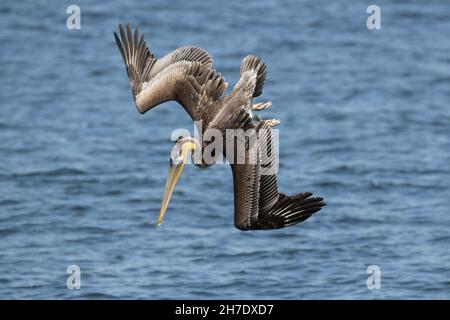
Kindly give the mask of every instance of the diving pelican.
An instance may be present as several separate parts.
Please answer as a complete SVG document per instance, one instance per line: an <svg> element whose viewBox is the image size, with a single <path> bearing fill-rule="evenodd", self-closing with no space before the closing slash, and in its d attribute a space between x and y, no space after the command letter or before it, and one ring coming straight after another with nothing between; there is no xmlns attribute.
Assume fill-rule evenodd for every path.
<svg viewBox="0 0 450 320"><path fill-rule="evenodd" d="M278 191L277 180L277 173L274 168L265 168L262 161L262 149L269 150L268 161L273 164L277 161L273 146L273 140L271 127L279 123L277 119L265 120L252 115L252 110L262 110L270 107L271 102L253 104L253 98L261 96L266 76L267 68L260 58L252 55L246 56L241 63L239 80L228 94L224 95L227 85L221 74L212 69L212 57L204 50L194 46L182 46L158 60L149 50L143 35L139 36L138 28L133 32L129 23L126 29L119 25L119 35L114 32L116 42L124 61L132 92L138 111L142 114L165 101L176 101L181 104L194 121L201 121L205 129L217 129L224 133L227 129L241 129L246 132L250 129L257 138L253 144L244 139L233 140L234 150L225 149L224 156L230 162L234 181L234 226L241 230L274 229L281 228L302 222L321 209L325 204L322 197L313 197L310 192L289 196ZM178 140L172 150L168 175L157 224L161 224L177 181L180 177L189 155L201 154L209 144L192 137L185 137ZM235 152L239 147L243 147L245 161L237 161ZM211 166L200 157L200 162L193 163L200 167Z"/></svg>

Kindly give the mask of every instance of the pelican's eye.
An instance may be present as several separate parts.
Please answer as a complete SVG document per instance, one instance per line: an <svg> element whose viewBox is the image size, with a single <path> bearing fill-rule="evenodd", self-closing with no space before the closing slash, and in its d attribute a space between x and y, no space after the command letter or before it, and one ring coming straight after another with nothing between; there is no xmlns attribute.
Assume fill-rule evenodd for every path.
<svg viewBox="0 0 450 320"><path fill-rule="evenodd" d="M173 161L171 156L169 162L169 163L172 168L173 165Z"/></svg>

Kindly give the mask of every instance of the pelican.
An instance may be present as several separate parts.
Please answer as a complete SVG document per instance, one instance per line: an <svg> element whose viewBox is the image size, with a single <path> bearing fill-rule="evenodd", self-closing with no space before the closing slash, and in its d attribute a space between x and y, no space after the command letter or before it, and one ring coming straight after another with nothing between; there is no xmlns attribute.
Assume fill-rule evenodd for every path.
<svg viewBox="0 0 450 320"><path fill-rule="evenodd" d="M253 116L252 111L263 110L271 106L271 102L253 103L253 99L261 95L266 78L267 66L259 57L251 55L244 57L240 67L240 78L228 94L224 94L227 84L221 74L212 69L212 57L204 50L195 46L180 47L162 58L158 59L150 51L144 38L144 33L140 37L138 27L133 31L129 23L126 28L119 25L118 33L114 32L116 42L125 64L132 92L137 109L141 114L166 101L177 101L197 124L200 120L205 129L216 129L222 132L231 129L240 129L251 132L257 139L250 143L245 139L233 139L234 148L224 150L224 156L230 163L233 177L234 195L234 226L241 230L276 229L293 225L302 222L325 206L323 199L308 192L290 196L278 191L277 173L273 165L267 169L262 163L262 149L269 150L268 161L273 164L277 161L277 156L273 150L273 137L271 127L280 123L277 119L263 120L258 116ZM192 137L182 137L176 143L171 153L169 171L157 224L161 224L176 184L181 175L189 156L200 155L200 161L194 162L197 167L208 167L214 163L205 163L202 153L210 142L201 141ZM237 161L236 149L244 150L243 161ZM224 142L228 142L226 133Z"/></svg>

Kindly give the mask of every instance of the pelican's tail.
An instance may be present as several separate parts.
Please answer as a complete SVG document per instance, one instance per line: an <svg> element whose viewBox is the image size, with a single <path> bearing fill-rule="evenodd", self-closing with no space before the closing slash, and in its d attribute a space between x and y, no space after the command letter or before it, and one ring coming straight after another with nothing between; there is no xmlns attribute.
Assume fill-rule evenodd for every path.
<svg viewBox="0 0 450 320"><path fill-rule="evenodd" d="M254 98L262 94L262 91L266 77L267 71L267 66L259 57L252 55L247 55L243 60L241 64L240 71L241 76L247 71L253 70L257 72L257 79L253 95Z"/></svg>
<svg viewBox="0 0 450 320"><path fill-rule="evenodd" d="M299 223L307 219L326 205L322 197L312 197L312 193L308 192L292 196L288 196L282 193L279 193L279 198L277 203L267 212L259 215L258 219L259 229L276 229L285 227Z"/></svg>

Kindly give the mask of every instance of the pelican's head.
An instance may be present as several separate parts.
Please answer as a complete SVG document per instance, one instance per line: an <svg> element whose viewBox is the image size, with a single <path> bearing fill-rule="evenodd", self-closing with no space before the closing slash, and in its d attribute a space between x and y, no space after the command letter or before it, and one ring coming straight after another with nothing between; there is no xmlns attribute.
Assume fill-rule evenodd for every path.
<svg viewBox="0 0 450 320"><path fill-rule="evenodd" d="M175 145L172 149L169 162L169 170L167 180L163 197L161 205L160 213L157 222L158 227L161 224L176 184L178 181L182 173L188 157L189 153L193 154L195 150L199 149L200 146L197 140L191 137L185 137L178 140Z"/></svg>

